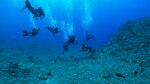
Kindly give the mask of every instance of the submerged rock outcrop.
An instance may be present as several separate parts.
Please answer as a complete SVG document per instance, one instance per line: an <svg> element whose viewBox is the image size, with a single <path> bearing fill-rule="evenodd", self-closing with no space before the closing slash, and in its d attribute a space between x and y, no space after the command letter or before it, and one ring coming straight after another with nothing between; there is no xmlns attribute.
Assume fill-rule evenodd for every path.
<svg viewBox="0 0 150 84"><path fill-rule="evenodd" d="M145 51L149 49L150 47L150 17L143 17L145 18L141 18L137 20L129 21L119 29L119 30L112 40L113 41L119 44L121 44L119 45L123 48L121 49L128 50L135 49L139 50L143 50Z"/></svg>
<svg viewBox="0 0 150 84"><path fill-rule="evenodd" d="M111 58L119 60L121 61L117 63L119 64L114 63L117 65L112 65L110 66L114 66L113 70L120 71L115 73L124 73L125 76L120 75L120 74L116 76L124 77L126 79L125 83L141 83L145 84L150 83L150 46L150 17L144 17L136 20L132 20L127 22L120 27L116 33L109 42L102 47L99 52L103 53L103 54L109 58L109 57L113 57ZM118 66L117 67L117 68L114 67Z"/></svg>
<svg viewBox="0 0 150 84"><path fill-rule="evenodd" d="M120 54L120 51L125 51L131 53L135 53L150 54L150 27L150 17L144 17L136 20L132 20L127 22L121 26L117 32L110 41L111 42L109 42L104 46L108 46L107 47L106 49L113 48L110 50L115 51L113 50L117 51L113 53L112 52L109 54L116 54L118 50ZM109 50L104 50L107 51L111 51Z"/></svg>

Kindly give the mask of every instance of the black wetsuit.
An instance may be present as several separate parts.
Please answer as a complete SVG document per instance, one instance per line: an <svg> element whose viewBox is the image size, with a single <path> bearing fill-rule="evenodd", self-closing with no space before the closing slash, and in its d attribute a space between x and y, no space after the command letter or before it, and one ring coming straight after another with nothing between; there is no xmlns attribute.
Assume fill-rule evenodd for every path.
<svg viewBox="0 0 150 84"><path fill-rule="evenodd" d="M23 35L21 35L25 37L26 36L33 36L33 37L37 35L38 34L40 29L39 28L37 29L33 28L31 32L29 32L26 30L21 31L23 32Z"/></svg>
<svg viewBox="0 0 150 84"><path fill-rule="evenodd" d="M35 14L36 13L34 8L33 8L28 0L26 0L25 3L26 3L26 7L33 13L31 14Z"/></svg>
<svg viewBox="0 0 150 84"><path fill-rule="evenodd" d="M71 35L73 36L70 36L67 42L68 45L73 44L77 44L77 39L76 41L75 36Z"/></svg>
<svg viewBox="0 0 150 84"><path fill-rule="evenodd" d="M56 27L44 27L46 28L54 35L58 33L58 28Z"/></svg>
<svg viewBox="0 0 150 84"><path fill-rule="evenodd" d="M39 16L41 19L45 16L45 14L42 8L40 6L38 9L34 9L31 5L29 1L30 0L26 0L25 3L27 5L20 10L21 13L24 9L28 8L31 13L33 14L36 19L38 19Z"/></svg>

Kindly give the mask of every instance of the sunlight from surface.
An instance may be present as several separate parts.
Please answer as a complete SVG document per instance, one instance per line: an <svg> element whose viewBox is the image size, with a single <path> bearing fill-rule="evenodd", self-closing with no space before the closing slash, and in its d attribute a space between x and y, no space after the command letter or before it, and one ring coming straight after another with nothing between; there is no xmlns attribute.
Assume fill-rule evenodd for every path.
<svg viewBox="0 0 150 84"><path fill-rule="evenodd" d="M93 20L92 16L91 12L92 14L92 1L90 0L85 0L84 4L83 5L83 11L82 20L85 32L87 30L88 30L89 25L91 24Z"/></svg>

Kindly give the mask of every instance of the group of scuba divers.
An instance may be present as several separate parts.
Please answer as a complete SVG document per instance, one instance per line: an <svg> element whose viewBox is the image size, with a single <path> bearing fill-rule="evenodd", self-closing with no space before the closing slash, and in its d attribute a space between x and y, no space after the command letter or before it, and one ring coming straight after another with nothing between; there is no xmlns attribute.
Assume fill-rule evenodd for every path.
<svg viewBox="0 0 150 84"><path fill-rule="evenodd" d="M21 12L25 9L27 8L34 16L36 19L40 19L38 18L42 19L45 15L45 14L42 8L40 7L36 9L32 7L29 1L30 0L26 0L25 3L26 4L25 7L24 7L19 11ZM65 51L69 51L68 50L69 45L71 45L77 44L77 41L75 36L73 35L69 36L68 35L68 40L66 42L63 47L63 54ZM26 36L30 36L34 37L35 36L39 33L40 29L39 28L37 29L38 28L33 28L32 31L23 30L22 32L24 37ZM88 44L82 44L81 51L81 52L85 52L92 53L92 54L96 52L95 51L92 47L87 45ZM54 35L55 35L59 32L59 28L55 27L44 27L47 29ZM85 33L86 35L86 39L87 41L92 39L93 37L94 39L94 36L88 33L90 32L86 31Z"/></svg>

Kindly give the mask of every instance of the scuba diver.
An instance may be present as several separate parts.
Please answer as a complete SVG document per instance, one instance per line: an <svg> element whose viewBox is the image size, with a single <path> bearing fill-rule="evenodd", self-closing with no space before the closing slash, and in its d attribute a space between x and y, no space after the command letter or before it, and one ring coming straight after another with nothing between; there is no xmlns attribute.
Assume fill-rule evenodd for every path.
<svg viewBox="0 0 150 84"><path fill-rule="evenodd" d="M64 51L68 51L68 45L66 43L63 47Z"/></svg>
<svg viewBox="0 0 150 84"><path fill-rule="evenodd" d="M93 38L95 38L93 35L89 34L88 30L87 32L86 30L86 39L87 41Z"/></svg>
<svg viewBox="0 0 150 84"><path fill-rule="evenodd" d="M63 47L63 52L61 53L65 54L63 53L69 50L68 49L69 45L65 44Z"/></svg>
<svg viewBox="0 0 150 84"><path fill-rule="evenodd" d="M46 28L55 36L58 32L58 28L56 27L57 28L53 27L44 27Z"/></svg>
<svg viewBox="0 0 150 84"><path fill-rule="evenodd" d="M26 36L32 36L32 37L37 35L38 34L40 29L38 28L39 29L33 28L31 32L29 32L26 30L24 30L22 31L23 35L21 35L25 37Z"/></svg>
<svg viewBox="0 0 150 84"><path fill-rule="evenodd" d="M69 38L67 42L65 43L69 45L72 44L77 44L77 41L74 35L70 35L72 36L69 36Z"/></svg>
<svg viewBox="0 0 150 84"><path fill-rule="evenodd" d="M82 44L81 50L79 51L84 52L95 53L95 51L92 47L85 44Z"/></svg>
<svg viewBox="0 0 150 84"><path fill-rule="evenodd" d="M39 16L41 20L45 15L45 14L42 8L40 7L34 11L36 11L36 14L35 12L34 16L37 20Z"/></svg>
<svg viewBox="0 0 150 84"><path fill-rule="evenodd" d="M74 35L73 35L69 36L69 37L66 43L64 44L63 49L63 53L64 55L64 51L68 51L68 49L69 45L73 44L77 44L77 41Z"/></svg>
<svg viewBox="0 0 150 84"><path fill-rule="evenodd" d="M31 5L29 1L30 0L26 0L25 3L27 5L20 10L21 13L24 9L28 8L31 13L33 14L36 19L38 19L39 16L41 19L45 16L45 14L42 8L40 6L38 9L34 9Z"/></svg>

